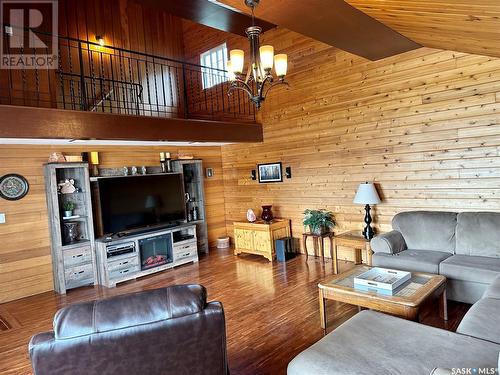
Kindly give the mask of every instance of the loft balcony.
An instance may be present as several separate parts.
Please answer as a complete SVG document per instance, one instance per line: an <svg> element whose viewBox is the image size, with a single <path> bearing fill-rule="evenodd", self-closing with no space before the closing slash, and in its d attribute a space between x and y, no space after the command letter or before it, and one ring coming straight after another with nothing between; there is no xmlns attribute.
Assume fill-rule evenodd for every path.
<svg viewBox="0 0 500 375"><path fill-rule="evenodd" d="M0 138L46 138L145 140L232 142L262 141L262 127L255 122L255 108L245 94L238 91L228 97L229 84L226 71L168 58L66 37L58 37L59 58L57 69L38 68L32 69L0 69L0 116L4 120L0 126ZM37 33L40 39L49 39L52 35ZM21 50L18 54L27 54L33 51ZM4 46L10 45L4 39Z"/></svg>

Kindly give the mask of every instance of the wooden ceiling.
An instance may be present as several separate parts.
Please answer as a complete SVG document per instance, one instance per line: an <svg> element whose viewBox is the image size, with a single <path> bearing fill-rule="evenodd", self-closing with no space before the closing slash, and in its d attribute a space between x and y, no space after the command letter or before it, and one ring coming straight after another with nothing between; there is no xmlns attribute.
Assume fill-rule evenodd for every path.
<svg viewBox="0 0 500 375"><path fill-rule="evenodd" d="M421 47L420 45L388 27L342 0L308 0L304 1L294 0L261 0L261 4L255 10L256 15L262 19L309 37L371 60L376 60L405 52ZM220 2L248 13L249 9L245 5L243 0L220 0Z"/></svg>
<svg viewBox="0 0 500 375"><path fill-rule="evenodd" d="M500 57L500 0L345 0L345 3L352 6L406 37L423 46L434 48L491 56ZM344 9L341 5L344 1L332 0L262 0L255 13L260 17L276 24L319 40L325 41L320 37L308 34L308 30L299 30L291 24L286 24L282 22L280 13L290 14L295 9L301 9L302 23L311 18L315 22L321 20L332 29L336 29L335 12ZM339 23L348 37L352 30L361 32L365 26L361 24L345 24ZM242 11L247 11L243 0L219 0ZM380 48L384 48L385 41L380 40L374 45ZM319 2L325 11L317 11L316 6ZM341 45L335 45L340 48L350 51ZM318 27L313 24L313 29Z"/></svg>
<svg viewBox="0 0 500 375"><path fill-rule="evenodd" d="M411 39L427 47L500 57L500 0L345 0L350 4Z"/></svg>
<svg viewBox="0 0 500 375"><path fill-rule="evenodd" d="M193 21L200 24L235 34L241 35L246 37L245 29L251 24L251 17L246 14L240 13L216 4L207 0L136 0L137 2L156 9L164 10L173 15ZM277 26L271 23L259 19L254 20L258 26L262 27L264 32Z"/></svg>

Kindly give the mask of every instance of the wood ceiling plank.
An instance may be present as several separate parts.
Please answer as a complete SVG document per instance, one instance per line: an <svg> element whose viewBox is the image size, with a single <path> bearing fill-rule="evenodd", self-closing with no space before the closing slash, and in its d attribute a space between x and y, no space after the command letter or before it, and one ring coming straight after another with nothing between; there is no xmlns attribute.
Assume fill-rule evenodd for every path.
<svg viewBox="0 0 500 375"><path fill-rule="evenodd" d="M442 49L500 57L500 2L496 0L482 0L478 1L460 0L440 0L430 1L408 0L345 0L351 5L362 11L411 39L425 46Z"/></svg>
<svg viewBox="0 0 500 375"><path fill-rule="evenodd" d="M252 24L251 18L246 14L235 11L206 0L135 0L142 4L155 9L162 9L173 15L193 21L200 24L235 34L246 36L245 29ZM261 19L255 19L256 24L266 31L277 26Z"/></svg>
<svg viewBox="0 0 500 375"><path fill-rule="evenodd" d="M371 60L377 60L419 48L419 44L402 35L348 4L342 0L312 0L304 1L274 0L272 1L263 1L255 12L257 16L275 24L325 43ZM222 0L223 3L241 10L241 11L248 12L242 0Z"/></svg>

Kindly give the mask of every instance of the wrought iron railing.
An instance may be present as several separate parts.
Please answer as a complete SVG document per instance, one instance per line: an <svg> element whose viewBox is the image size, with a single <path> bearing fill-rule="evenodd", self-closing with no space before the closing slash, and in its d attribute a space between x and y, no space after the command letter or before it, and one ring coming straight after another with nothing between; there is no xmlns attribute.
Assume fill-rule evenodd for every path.
<svg viewBox="0 0 500 375"><path fill-rule="evenodd" d="M65 37L58 37L58 48L59 52L57 69L38 68L34 69L2 69L0 73L0 104L23 105L98 112L159 117L173 117L224 120L255 121L254 107L245 95L239 92L228 97L229 84L226 71L145 53L108 46L101 46L96 43ZM4 34L4 53L9 53L8 35ZM50 38L50 34L37 34L42 38ZM20 49L17 53L26 54L30 51ZM209 82L211 87L205 88L204 83Z"/></svg>

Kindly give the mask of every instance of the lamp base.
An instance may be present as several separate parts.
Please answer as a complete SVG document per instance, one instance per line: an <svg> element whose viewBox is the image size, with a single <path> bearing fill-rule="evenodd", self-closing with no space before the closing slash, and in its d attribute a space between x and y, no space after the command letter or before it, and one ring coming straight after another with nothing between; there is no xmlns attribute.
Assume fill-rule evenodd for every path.
<svg viewBox="0 0 500 375"><path fill-rule="evenodd" d="M365 205L365 216L364 221L366 225L362 232L363 236L367 241L371 240L374 236L374 231L372 227L371 226L372 219L370 213L371 208L369 204Z"/></svg>

